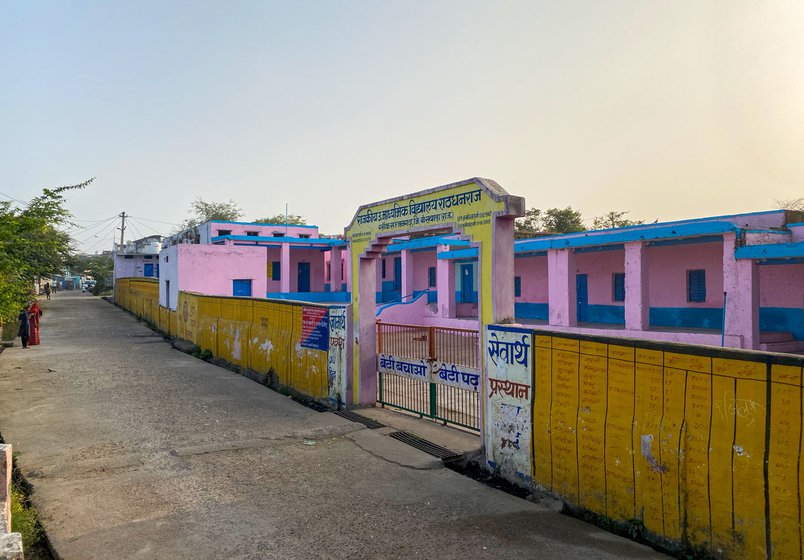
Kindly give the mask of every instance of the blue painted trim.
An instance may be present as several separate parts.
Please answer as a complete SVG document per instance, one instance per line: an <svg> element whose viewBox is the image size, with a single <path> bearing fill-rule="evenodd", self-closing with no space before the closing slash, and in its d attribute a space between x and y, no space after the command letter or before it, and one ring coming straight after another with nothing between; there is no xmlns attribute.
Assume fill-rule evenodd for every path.
<svg viewBox="0 0 804 560"><path fill-rule="evenodd" d="M531 334L533 331L530 329L519 327L515 327L496 325L487 325L486 328L489 331L506 332L510 332L527 334Z"/></svg>
<svg viewBox="0 0 804 560"><path fill-rule="evenodd" d="M260 223L254 222L237 222L217 220L210 220L205 224L210 224L214 223L219 224L242 225L254 226L277 227L288 227L309 228L316 229L319 227L316 225L307 225L285 224Z"/></svg>
<svg viewBox="0 0 804 560"><path fill-rule="evenodd" d="M415 239L397 243L393 243L386 248L386 252L397 252L403 250L408 250L435 247L439 245L448 245L456 247L471 247L471 241L446 237L448 236L434 236Z"/></svg>
<svg viewBox="0 0 804 560"><path fill-rule="evenodd" d="M549 320L549 307L548 303L515 302L515 317L527 319Z"/></svg>
<svg viewBox="0 0 804 560"><path fill-rule="evenodd" d="M424 290L414 295L412 299L408 301L400 301L388 303L379 307L376 312L375 316L379 316L382 311L388 308L399 305L409 305L415 302L419 299L425 294L429 293L429 290Z"/></svg>
<svg viewBox="0 0 804 560"><path fill-rule="evenodd" d="M222 235L224 236L215 236L210 239L212 243L226 240L239 241L245 241L256 242L253 244L264 243L287 243L294 244L317 245L325 247L346 247L346 242L337 239L317 238L281 237L255 236Z"/></svg>
<svg viewBox="0 0 804 560"><path fill-rule="evenodd" d="M756 259L787 258L804 257L804 241L799 242L772 244L754 245L739 247L735 250L735 258L740 259Z"/></svg>
<svg viewBox="0 0 804 560"><path fill-rule="evenodd" d="M618 305L587 304L588 323L615 324L625 325L624 312L624 306Z"/></svg>
<svg viewBox="0 0 804 560"><path fill-rule="evenodd" d="M607 245L591 247L587 247L576 250L576 253L593 253L605 251L609 251L624 250L624 244L614 244L612 245Z"/></svg>
<svg viewBox="0 0 804 560"><path fill-rule="evenodd" d="M470 258L478 258L478 248L468 248L470 249L465 249L450 251L443 251L438 253L437 258L443 260L465 259Z"/></svg>
<svg viewBox="0 0 804 560"><path fill-rule="evenodd" d="M319 303L324 302L351 303L351 294L347 292L292 292L288 293L276 292L267 292L265 298L272 299L291 300L313 302Z"/></svg>
<svg viewBox="0 0 804 560"><path fill-rule="evenodd" d="M586 247L629 242L659 240L675 238L694 237L731 232L741 232L740 228L728 222L702 222L704 223L682 224L675 226L671 226L634 229L624 228L605 234L601 234L597 231L548 237L521 241L515 244L515 252L532 251Z"/></svg>
<svg viewBox="0 0 804 560"><path fill-rule="evenodd" d="M760 330L766 332L776 331L791 332L795 340L804 340L804 309L796 308L762 307L759 311Z"/></svg>
<svg viewBox="0 0 804 560"><path fill-rule="evenodd" d="M757 263L759 265L783 265L800 264L804 264L804 258L790 258L788 259L768 259L758 260Z"/></svg>
<svg viewBox="0 0 804 560"><path fill-rule="evenodd" d="M690 238L656 241L647 244L651 247L669 246L680 245L715 243L723 243L723 235L712 235L710 236L706 236Z"/></svg>
<svg viewBox="0 0 804 560"><path fill-rule="evenodd" d="M722 311L722 307L690 307L678 308L650 307L649 320L650 326L656 326L686 328L694 328L720 330L723 324Z"/></svg>
<svg viewBox="0 0 804 560"><path fill-rule="evenodd" d="M537 251L535 252L527 252L515 253L515 259L523 258L538 257L542 257L547 255L547 251Z"/></svg>
<svg viewBox="0 0 804 560"><path fill-rule="evenodd" d="M791 228L804 227L804 222L797 222L795 223L790 223L785 225L788 229Z"/></svg>
<svg viewBox="0 0 804 560"><path fill-rule="evenodd" d="M773 229L743 229L747 233L766 233L782 235L789 235L790 233L789 231L785 231Z"/></svg>
<svg viewBox="0 0 804 560"><path fill-rule="evenodd" d="M469 301L463 301L462 292L459 290L455 292L455 303L478 303L478 292L474 289L469 296Z"/></svg>

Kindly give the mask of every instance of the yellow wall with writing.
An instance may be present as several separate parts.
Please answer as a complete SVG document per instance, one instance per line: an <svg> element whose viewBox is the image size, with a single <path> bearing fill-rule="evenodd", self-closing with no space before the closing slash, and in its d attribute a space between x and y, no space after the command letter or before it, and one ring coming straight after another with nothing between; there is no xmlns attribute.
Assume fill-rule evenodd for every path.
<svg viewBox="0 0 804 560"><path fill-rule="evenodd" d="M122 278L115 282L115 302L123 308L144 319L167 334L189 341L233 364L264 374L274 371L280 384L318 400L328 398L327 352L300 346L302 335L302 306L297 304L242 298L207 296L183 292L179 293L176 312L158 305L158 281L150 279Z"/></svg>
<svg viewBox="0 0 804 560"><path fill-rule="evenodd" d="M735 352L700 347L685 353L677 346L663 347L655 343L596 341L581 337L549 336L536 332L535 336L532 480L570 503L620 522L640 522L653 535L728 558L801 558L802 551L801 484L804 478L804 464L800 465L802 425L802 360L770 354Z"/></svg>

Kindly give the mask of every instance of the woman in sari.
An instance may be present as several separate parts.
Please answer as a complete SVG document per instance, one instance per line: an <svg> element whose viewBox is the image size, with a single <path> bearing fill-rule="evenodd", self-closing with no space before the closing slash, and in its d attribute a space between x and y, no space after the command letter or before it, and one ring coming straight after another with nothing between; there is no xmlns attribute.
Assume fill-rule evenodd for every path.
<svg viewBox="0 0 804 560"><path fill-rule="evenodd" d="M24 308L18 317L20 326L19 327L18 335L21 339L22 347L24 349L28 348L28 343L30 332L30 328L29 313L28 308Z"/></svg>
<svg viewBox="0 0 804 560"><path fill-rule="evenodd" d="M39 328L39 320L42 314L37 302L35 300L30 307L28 312L29 314L29 330L30 330L28 342L29 345L40 345Z"/></svg>

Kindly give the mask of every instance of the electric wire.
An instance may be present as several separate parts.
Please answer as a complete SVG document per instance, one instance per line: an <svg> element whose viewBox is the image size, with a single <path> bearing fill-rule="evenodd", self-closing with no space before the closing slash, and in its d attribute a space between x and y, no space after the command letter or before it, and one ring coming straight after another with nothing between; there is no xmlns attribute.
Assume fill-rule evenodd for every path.
<svg viewBox="0 0 804 560"><path fill-rule="evenodd" d="M141 219L136 218L132 218L132 220L139 224L141 226L149 229L158 235L165 236L163 233L157 230L151 226L142 222Z"/></svg>
<svg viewBox="0 0 804 560"><path fill-rule="evenodd" d="M83 244L89 243L91 239L104 235L105 235L109 232L113 231L116 225L116 222L110 222L105 225L102 229L94 234L87 237L83 239L74 238L78 243Z"/></svg>
<svg viewBox="0 0 804 560"><path fill-rule="evenodd" d="M174 226L180 226L180 224L151 219L134 216L129 216L136 219L159 223Z"/></svg>

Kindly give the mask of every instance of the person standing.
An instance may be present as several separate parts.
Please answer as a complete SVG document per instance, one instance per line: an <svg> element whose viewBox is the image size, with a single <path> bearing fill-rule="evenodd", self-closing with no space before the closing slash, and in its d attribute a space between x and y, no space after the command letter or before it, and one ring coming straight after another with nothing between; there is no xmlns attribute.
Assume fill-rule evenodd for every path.
<svg viewBox="0 0 804 560"><path fill-rule="evenodd" d="M46 297L47 300L50 300L51 296L51 288L50 283L46 283L44 289L44 290Z"/></svg>
<svg viewBox="0 0 804 560"><path fill-rule="evenodd" d="M23 311L19 314L18 319L20 324L18 334L20 336L22 344L22 348L24 349L28 348L28 342L30 331L29 312L27 307L22 310Z"/></svg>
<svg viewBox="0 0 804 560"><path fill-rule="evenodd" d="M28 312L29 316L29 337L28 341L29 345L40 345L39 328L39 320L42 315L42 312L35 300L31 305Z"/></svg>

